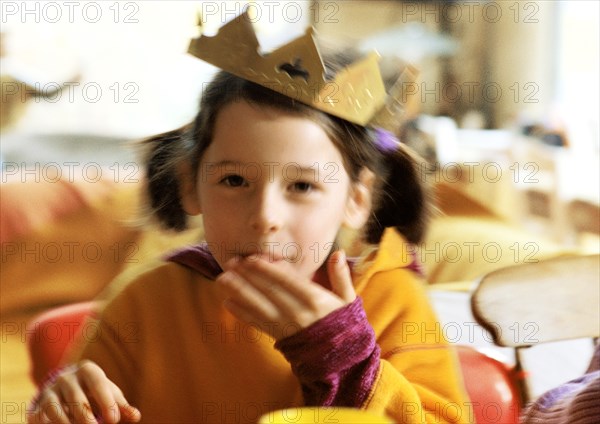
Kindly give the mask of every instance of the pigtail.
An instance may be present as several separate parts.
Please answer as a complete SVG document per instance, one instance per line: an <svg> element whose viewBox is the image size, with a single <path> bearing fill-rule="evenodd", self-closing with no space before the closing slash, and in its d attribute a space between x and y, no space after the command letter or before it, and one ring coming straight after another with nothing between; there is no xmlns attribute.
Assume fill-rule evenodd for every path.
<svg viewBox="0 0 600 424"><path fill-rule="evenodd" d="M165 228L180 231L187 229L187 215L182 207L178 177L178 165L186 144L186 138L189 132L189 126L185 126L178 129L163 133L146 139L141 142L146 168L146 190L148 213L157 219L160 225Z"/></svg>
<svg viewBox="0 0 600 424"><path fill-rule="evenodd" d="M374 210L366 226L364 236L368 243L378 243L386 227L394 227L411 243L417 244L423 239L431 212L432 200L426 177L426 162L404 145L400 145L395 150L381 153L382 169L379 173L380 181Z"/></svg>

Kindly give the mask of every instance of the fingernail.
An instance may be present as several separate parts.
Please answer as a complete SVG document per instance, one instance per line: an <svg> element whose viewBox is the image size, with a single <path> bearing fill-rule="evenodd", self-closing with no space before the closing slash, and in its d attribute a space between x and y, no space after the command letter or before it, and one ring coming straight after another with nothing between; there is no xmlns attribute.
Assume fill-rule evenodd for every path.
<svg viewBox="0 0 600 424"><path fill-rule="evenodd" d="M129 412L131 417L133 418L137 418L141 417L141 412L137 408L130 405L129 404L130 409Z"/></svg>

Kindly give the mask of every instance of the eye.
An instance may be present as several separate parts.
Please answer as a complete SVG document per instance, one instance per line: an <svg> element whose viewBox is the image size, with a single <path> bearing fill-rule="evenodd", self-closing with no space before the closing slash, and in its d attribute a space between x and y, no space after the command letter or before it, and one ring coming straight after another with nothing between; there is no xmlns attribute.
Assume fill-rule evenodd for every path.
<svg viewBox="0 0 600 424"><path fill-rule="evenodd" d="M247 183L243 177L239 175L229 175L220 180L220 183L230 187L238 187L247 186Z"/></svg>
<svg viewBox="0 0 600 424"><path fill-rule="evenodd" d="M291 185L290 190L296 193L308 193L315 189L315 188L314 184L309 182L303 181L297 181L299 182L295 182Z"/></svg>

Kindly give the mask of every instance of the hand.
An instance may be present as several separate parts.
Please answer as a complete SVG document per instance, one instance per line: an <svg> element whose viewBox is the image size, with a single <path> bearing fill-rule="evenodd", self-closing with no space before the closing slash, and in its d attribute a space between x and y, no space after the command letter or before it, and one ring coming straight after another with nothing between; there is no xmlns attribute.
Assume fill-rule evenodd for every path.
<svg viewBox="0 0 600 424"><path fill-rule="evenodd" d="M329 257L327 265L327 272L331 286L331 291L308 279L296 277L292 267L282 267L271 263L259 257L250 257L231 260L225 265L225 271L216 279L227 295L225 307L237 318L248 323L258 325L262 330L278 340L291 335L300 330L307 327L332 312L352 302L356 296L352 283L351 274L343 252L338 250Z"/></svg>
<svg viewBox="0 0 600 424"><path fill-rule="evenodd" d="M27 416L29 423L80 423L93 424L98 423L94 415L100 417L102 423L137 422L142 418L139 410L131 406L124 397L122 391L111 381L107 378L103 370L94 362L86 360L77 365L65 369L47 386L42 390L37 401Z"/></svg>

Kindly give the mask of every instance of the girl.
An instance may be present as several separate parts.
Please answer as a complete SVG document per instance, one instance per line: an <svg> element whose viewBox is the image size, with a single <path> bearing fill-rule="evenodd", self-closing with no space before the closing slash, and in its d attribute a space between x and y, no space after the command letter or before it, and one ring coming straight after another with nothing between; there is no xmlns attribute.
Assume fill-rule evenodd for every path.
<svg viewBox="0 0 600 424"><path fill-rule="evenodd" d="M365 409L400 422L470 422L471 416L453 353L443 338L416 272L408 244L421 240L428 203L413 156L382 131L371 130L324 113L268 89L225 72L219 72L205 92L194 125L147 140L148 201L156 217L169 228L185 229L187 216L202 214L206 243L179 252L126 286L105 308L100 319L98 337L84 347L76 364L62 371L45 386L30 416L30 422L95 422L94 414L107 422L254 422L269 411L296 406L344 406ZM360 260L348 260L335 244L342 228L359 229L366 248ZM135 327L134 337L125 338L119 329Z"/></svg>

